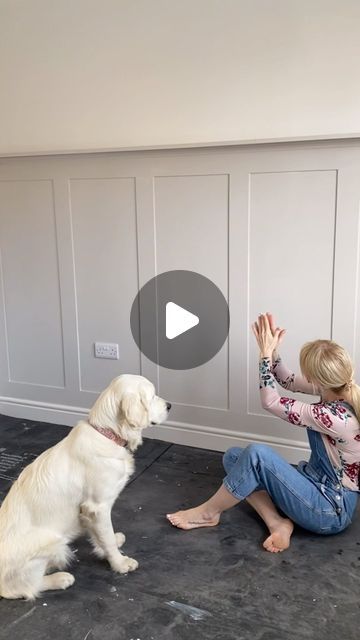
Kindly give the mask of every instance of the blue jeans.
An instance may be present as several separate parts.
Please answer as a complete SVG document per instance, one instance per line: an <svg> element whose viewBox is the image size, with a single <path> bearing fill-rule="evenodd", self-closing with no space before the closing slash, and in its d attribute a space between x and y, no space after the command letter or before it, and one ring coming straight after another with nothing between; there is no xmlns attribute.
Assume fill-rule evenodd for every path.
<svg viewBox="0 0 360 640"><path fill-rule="evenodd" d="M311 450L310 462L300 462L297 469L293 467L267 445L252 444L245 448L231 448L224 454L223 463L227 474L224 480L224 486L237 500L243 500L256 490L266 490L274 503L286 516L305 529L321 534L335 534L346 528L351 522L356 508L358 493L342 487L328 457L320 433L307 429Z"/></svg>

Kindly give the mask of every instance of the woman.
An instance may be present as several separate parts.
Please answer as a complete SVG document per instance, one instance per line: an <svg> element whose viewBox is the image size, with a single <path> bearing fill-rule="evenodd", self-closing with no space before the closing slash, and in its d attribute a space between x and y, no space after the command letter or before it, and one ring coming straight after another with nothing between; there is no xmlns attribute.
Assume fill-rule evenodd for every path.
<svg viewBox="0 0 360 640"><path fill-rule="evenodd" d="M275 329L272 314L260 315L252 327L260 350L259 372L261 401L264 409L298 427L306 427L311 450L310 462L300 462L296 470L267 445L253 444L244 449L235 447L225 453L223 463L227 474L220 489L209 500L195 508L167 515L173 526L185 529L217 525L222 512L234 506L244 499L254 508L267 525L270 534L262 545L270 552L278 552L288 548L295 522L304 528L320 534L334 534L343 530L351 523L356 508L360 479L360 387L355 384L353 365L347 352L331 340L318 340L305 344L300 353L300 366L303 376L296 376L287 370L276 352L285 330ZM321 402L310 404L287 397L280 397L274 380L287 390L321 396ZM278 510L288 517L283 517Z"/></svg>

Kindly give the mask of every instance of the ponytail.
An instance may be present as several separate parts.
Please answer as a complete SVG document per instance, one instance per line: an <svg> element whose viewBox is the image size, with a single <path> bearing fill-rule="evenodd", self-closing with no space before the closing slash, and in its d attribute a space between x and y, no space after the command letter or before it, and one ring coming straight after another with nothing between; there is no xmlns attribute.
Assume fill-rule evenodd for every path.
<svg viewBox="0 0 360 640"><path fill-rule="evenodd" d="M351 405L354 409L358 422L360 423L360 386L355 383L352 383L349 390L349 394L351 399Z"/></svg>

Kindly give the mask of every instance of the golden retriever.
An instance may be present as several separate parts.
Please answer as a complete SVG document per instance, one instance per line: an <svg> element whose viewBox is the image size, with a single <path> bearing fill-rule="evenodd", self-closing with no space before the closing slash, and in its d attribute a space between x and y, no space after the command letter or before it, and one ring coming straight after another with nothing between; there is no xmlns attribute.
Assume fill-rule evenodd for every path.
<svg viewBox="0 0 360 640"><path fill-rule="evenodd" d="M139 567L137 561L122 554L119 549L125 540L123 533L114 533L111 518L111 508L134 470L133 453L142 442L142 430L150 424L157 424L166 420L171 405L155 395L154 385L144 377L135 375L121 375L113 380L97 400L90 412L88 420L81 420L59 444L42 453L36 460L24 469L6 497L0 509L0 595L5 598L18 598L35 599L42 591L69 588L74 582L74 576L69 572L51 570L64 569L73 555L68 544L83 533L88 535L97 555L107 560L114 571L124 574Z"/></svg>

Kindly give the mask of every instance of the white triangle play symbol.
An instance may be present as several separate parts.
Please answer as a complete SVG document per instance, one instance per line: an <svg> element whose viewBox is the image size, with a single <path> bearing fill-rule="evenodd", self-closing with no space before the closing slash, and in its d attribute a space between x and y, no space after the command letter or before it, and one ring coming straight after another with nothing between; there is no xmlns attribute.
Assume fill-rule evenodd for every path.
<svg viewBox="0 0 360 640"><path fill-rule="evenodd" d="M166 305L166 337L170 340L187 331L199 324L199 317L195 315L173 302L168 302Z"/></svg>

